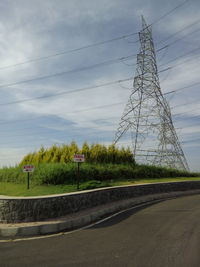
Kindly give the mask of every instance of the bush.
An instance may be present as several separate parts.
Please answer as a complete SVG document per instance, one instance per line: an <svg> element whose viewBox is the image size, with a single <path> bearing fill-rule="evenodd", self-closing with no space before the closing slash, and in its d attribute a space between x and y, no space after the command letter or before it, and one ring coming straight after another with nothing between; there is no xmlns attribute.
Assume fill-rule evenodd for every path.
<svg viewBox="0 0 200 267"><path fill-rule="evenodd" d="M80 167L80 182L86 182L96 180L101 182L109 182L109 180L119 180L140 179L157 178L180 177L191 177L200 176L199 174L195 173L190 173L185 171L181 171L159 167L143 165L125 164L105 164L83 163ZM32 184L42 185L43 184L71 184L76 183L77 175L77 164L73 163L42 163L35 166L35 171L30 176L30 180ZM14 167L10 168L4 168L0 169L0 182L26 183L26 173L23 173L21 167ZM97 184L99 182L94 182Z"/></svg>
<svg viewBox="0 0 200 267"><path fill-rule="evenodd" d="M26 177L22 171L22 168L20 167L4 167L0 169L0 181L5 182L22 183L25 181L25 177Z"/></svg>
<svg viewBox="0 0 200 267"><path fill-rule="evenodd" d="M75 177L74 167L73 164L56 163L47 163L49 164L42 163L37 166L33 175L33 181L37 184L55 184L53 185L60 184L69 184L73 182Z"/></svg>
<svg viewBox="0 0 200 267"><path fill-rule="evenodd" d="M96 180L92 180L87 182L86 182L80 185L80 189L83 190L87 190L97 188L103 187L107 187L111 185L107 182L103 182Z"/></svg>
<svg viewBox="0 0 200 267"><path fill-rule="evenodd" d="M135 162L131 150L128 148L118 148L113 145L107 147L103 145L97 144L89 145L85 142L81 149L80 149L74 141L70 145L66 145L60 146L53 145L52 147L46 149L42 146L38 152L36 152L27 154L23 159L19 165L22 166L28 164L54 163L69 163L73 161L73 156L77 153L84 153L87 163L99 163L126 164L124 163L134 164Z"/></svg>

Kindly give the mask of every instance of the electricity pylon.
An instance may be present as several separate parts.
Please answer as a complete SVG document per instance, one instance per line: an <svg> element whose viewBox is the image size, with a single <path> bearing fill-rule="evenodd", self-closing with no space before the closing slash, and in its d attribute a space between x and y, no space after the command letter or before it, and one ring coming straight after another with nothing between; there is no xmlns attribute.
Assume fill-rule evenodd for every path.
<svg viewBox="0 0 200 267"><path fill-rule="evenodd" d="M129 131L131 134L131 138L133 153L136 161L149 164L168 167L183 170L189 170L188 165L176 133L173 123L169 104L163 95L160 86L157 67L155 50L152 35L152 29L147 24L142 16L142 29L139 33L139 38L141 47L139 52L137 55L137 65L133 85L133 89L130 95L114 138L114 144L120 143L120 139L125 136Z"/></svg>

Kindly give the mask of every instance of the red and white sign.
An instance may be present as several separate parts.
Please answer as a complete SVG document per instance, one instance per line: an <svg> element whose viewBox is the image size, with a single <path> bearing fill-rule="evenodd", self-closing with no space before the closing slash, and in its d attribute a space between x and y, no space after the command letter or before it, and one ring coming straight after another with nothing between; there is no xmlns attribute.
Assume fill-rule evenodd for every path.
<svg viewBox="0 0 200 267"><path fill-rule="evenodd" d="M33 172L34 170L34 166L32 165L24 165L23 168L23 172Z"/></svg>
<svg viewBox="0 0 200 267"><path fill-rule="evenodd" d="M75 162L84 162L85 161L85 157L84 154L75 154L73 160Z"/></svg>

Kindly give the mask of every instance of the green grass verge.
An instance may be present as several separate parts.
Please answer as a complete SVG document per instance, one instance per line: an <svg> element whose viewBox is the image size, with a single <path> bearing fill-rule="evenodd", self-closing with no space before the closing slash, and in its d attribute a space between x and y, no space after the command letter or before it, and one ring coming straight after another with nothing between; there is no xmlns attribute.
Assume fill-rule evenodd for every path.
<svg viewBox="0 0 200 267"><path fill-rule="evenodd" d="M27 190L27 185L25 184L20 184L5 182L0 182L0 195L15 196L35 196L46 195L59 194L73 192L77 191L76 186L75 184L52 185L34 185L30 184L30 188L31 189ZM200 177L174 177L176 178L171 178L141 179L119 180L115 181L111 180L106 181L99 181L95 180L84 182L80 184L80 189L78 190L85 190L94 188L98 188L110 186L118 186L122 185L141 184L150 183L165 182L188 181L199 181Z"/></svg>

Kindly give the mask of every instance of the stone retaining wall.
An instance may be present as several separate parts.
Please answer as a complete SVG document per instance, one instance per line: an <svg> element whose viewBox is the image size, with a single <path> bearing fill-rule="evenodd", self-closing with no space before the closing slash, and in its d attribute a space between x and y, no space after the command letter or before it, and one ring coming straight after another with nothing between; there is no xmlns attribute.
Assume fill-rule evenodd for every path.
<svg viewBox="0 0 200 267"><path fill-rule="evenodd" d="M76 193L71 193L53 196L33 197L10 197L0 196L0 222L3 223L30 222L59 217L85 209L112 202L125 199L159 193L164 193L200 189L200 181L188 181L186 182L160 183L130 186L124 186L100 189L84 191Z"/></svg>

